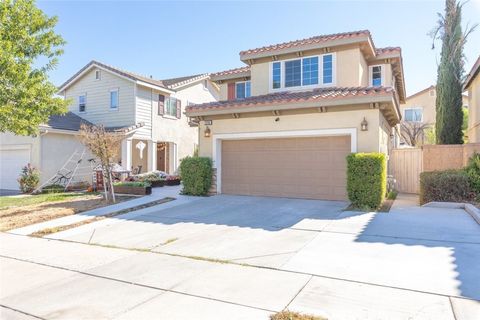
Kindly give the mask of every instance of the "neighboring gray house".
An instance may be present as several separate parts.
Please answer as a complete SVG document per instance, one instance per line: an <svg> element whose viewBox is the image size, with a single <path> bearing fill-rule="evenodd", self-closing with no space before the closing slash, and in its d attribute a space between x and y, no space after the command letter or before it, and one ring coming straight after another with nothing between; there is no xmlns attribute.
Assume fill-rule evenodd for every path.
<svg viewBox="0 0 480 320"><path fill-rule="evenodd" d="M171 173L175 172L179 164L179 160L193 153L198 144L198 128L189 125L189 120L183 113L188 104L209 102L218 100L219 90L218 86L211 82L208 74L204 74L165 80L157 80L132 73L95 61L91 61L63 84L59 88L58 94L72 101L66 115L51 117L49 123L40 126L40 134L36 137L16 136L10 133L0 134L0 189L18 189L17 179L22 166L30 163L40 169L42 182L54 175L75 151L81 152L84 148L78 139L78 131L81 123L101 124L110 130L116 130L125 135L118 161L124 168L129 169L141 166L143 172L157 169Z"/></svg>

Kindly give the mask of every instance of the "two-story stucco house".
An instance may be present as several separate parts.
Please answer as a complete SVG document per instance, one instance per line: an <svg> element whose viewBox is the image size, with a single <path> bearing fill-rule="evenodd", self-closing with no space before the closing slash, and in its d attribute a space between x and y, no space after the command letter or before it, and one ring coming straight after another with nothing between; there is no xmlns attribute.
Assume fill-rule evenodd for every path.
<svg viewBox="0 0 480 320"><path fill-rule="evenodd" d="M428 125L429 128L434 128L436 120L436 86L432 85L405 98L405 103L400 105L400 109L403 121L419 123ZM464 94L462 97L463 105L466 109L469 103L468 96ZM422 138L425 144L425 135Z"/></svg>
<svg viewBox="0 0 480 320"><path fill-rule="evenodd" d="M245 67L212 74L211 79L220 85L220 101L187 106L186 115L193 118L199 123L199 155L213 158L216 171L215 187L218 193L321 199L346 199L346 156L352 152L382 152L386 154L399 141L396 126L401 118L399 106L405 99L405 92L401 50L397 47L381 48L376 47L369 31L356 31L315 37L248 50L240 52L240 60L245 63Z"/></svg>
<svg viewBox="0 0 480 320"><path fill-rule="evenodd" d="M468 99L469 117L467 133L468 138L470 143L480 143L480 55L476 61L468 75L465 81L464 86L464 90L468 90Z"/></svg>
<svg viewBox="0 0 480 320"><path fill-rule="evenodd" d="M212 82L208 74L204 74L165 80L156 80L112 67L96 61L91 61L63 84L59 88L58 94L71 102L66 115L52 117L48 124L40 126L40 134L36 137L20 137L9 134L0 135L1 158L0 189L18 189L17 180L21 167L30 162L40 170L42 182L54 175L75 151L81 152L84 147L78 139L80 123L102 125L111 131L115 131L125 136L117 160L123 168L130 170L141 167L142 172L157 170L173 173L177 170L180 159L194 153L198 143L198 128L189 124L189 119L184 114L185 107L193 103L204 103L218 100L219 86Z"/></svg>

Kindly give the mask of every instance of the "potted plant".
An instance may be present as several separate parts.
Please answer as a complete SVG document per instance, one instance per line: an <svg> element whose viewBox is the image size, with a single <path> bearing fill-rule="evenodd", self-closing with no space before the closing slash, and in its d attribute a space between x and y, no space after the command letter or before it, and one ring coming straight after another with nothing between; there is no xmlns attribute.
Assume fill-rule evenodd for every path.
<svg viewBox="0 0 480 320"><path fill-rule="evenodd" d="M168 186L172 186L179 185L181 180L179 176L177 175L168 175L166 179L166 185Z"/></svg>
<svg viewBox="0 0 480 320"><path fill-rule="evenodd" d="M114 184L114 189L115 193L125 194L144 195L148 195L152 193L151 185L149 182L145 182L137 181L133 182L127 181L129 182L118 182Z"/></svg>

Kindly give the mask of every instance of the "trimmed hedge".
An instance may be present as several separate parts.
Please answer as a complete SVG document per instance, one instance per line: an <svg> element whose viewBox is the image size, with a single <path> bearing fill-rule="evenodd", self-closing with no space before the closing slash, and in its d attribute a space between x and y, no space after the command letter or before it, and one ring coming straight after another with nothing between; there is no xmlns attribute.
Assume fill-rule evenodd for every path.
<svg viewBox="0 0 480 320"><path fill-rule="evenodd" d="M455 202L460 202L471 201L475 199L475 192L472 190L471 181L468 174L465 170L448 170L442 171L424 172L420 174L420 204L423 204L434 201Z"/></svg>
<svg viewBox="0 0 480 320"><path fill-rule="evenodd" d="M211 186L212 182L212 159L205 157L186 157L181 161L180 168L180 176L183 183L183 187L182 194L198 196L203 196L207 194Z"/></svg>
<svg viewBox="0 0 480 320"><path fill-rule="evenodd" d="M386 158L383 153L355 153L347 156L347 190L349 199L354 207L367 210L375 209L379 208L383 201L386 194L386 183L387 177Z"/></svg>

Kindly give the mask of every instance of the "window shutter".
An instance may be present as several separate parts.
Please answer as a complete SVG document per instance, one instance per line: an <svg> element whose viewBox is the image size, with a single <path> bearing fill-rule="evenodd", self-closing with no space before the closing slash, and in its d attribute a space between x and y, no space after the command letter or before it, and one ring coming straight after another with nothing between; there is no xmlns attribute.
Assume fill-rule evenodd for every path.
<svg viewBox="0 0 480 320"><path fill-rule="evenodd" d="M165 111L165 105L164 107L165 101L165 96L161 95L159 95L158 106L158 115L164 115Z"/></svg>
<svg viewBox="0 0 480 320"><path fill-rule="evenodd" d="M228 83L228 100L235 100L235 83Z"/></svg>
<svg viewBox="0 0 480 320"><path fill-rule="evenodd" d="M176 116L179 120L181 117L181 101L182 100L178 99L176 101Z"/></svg>

